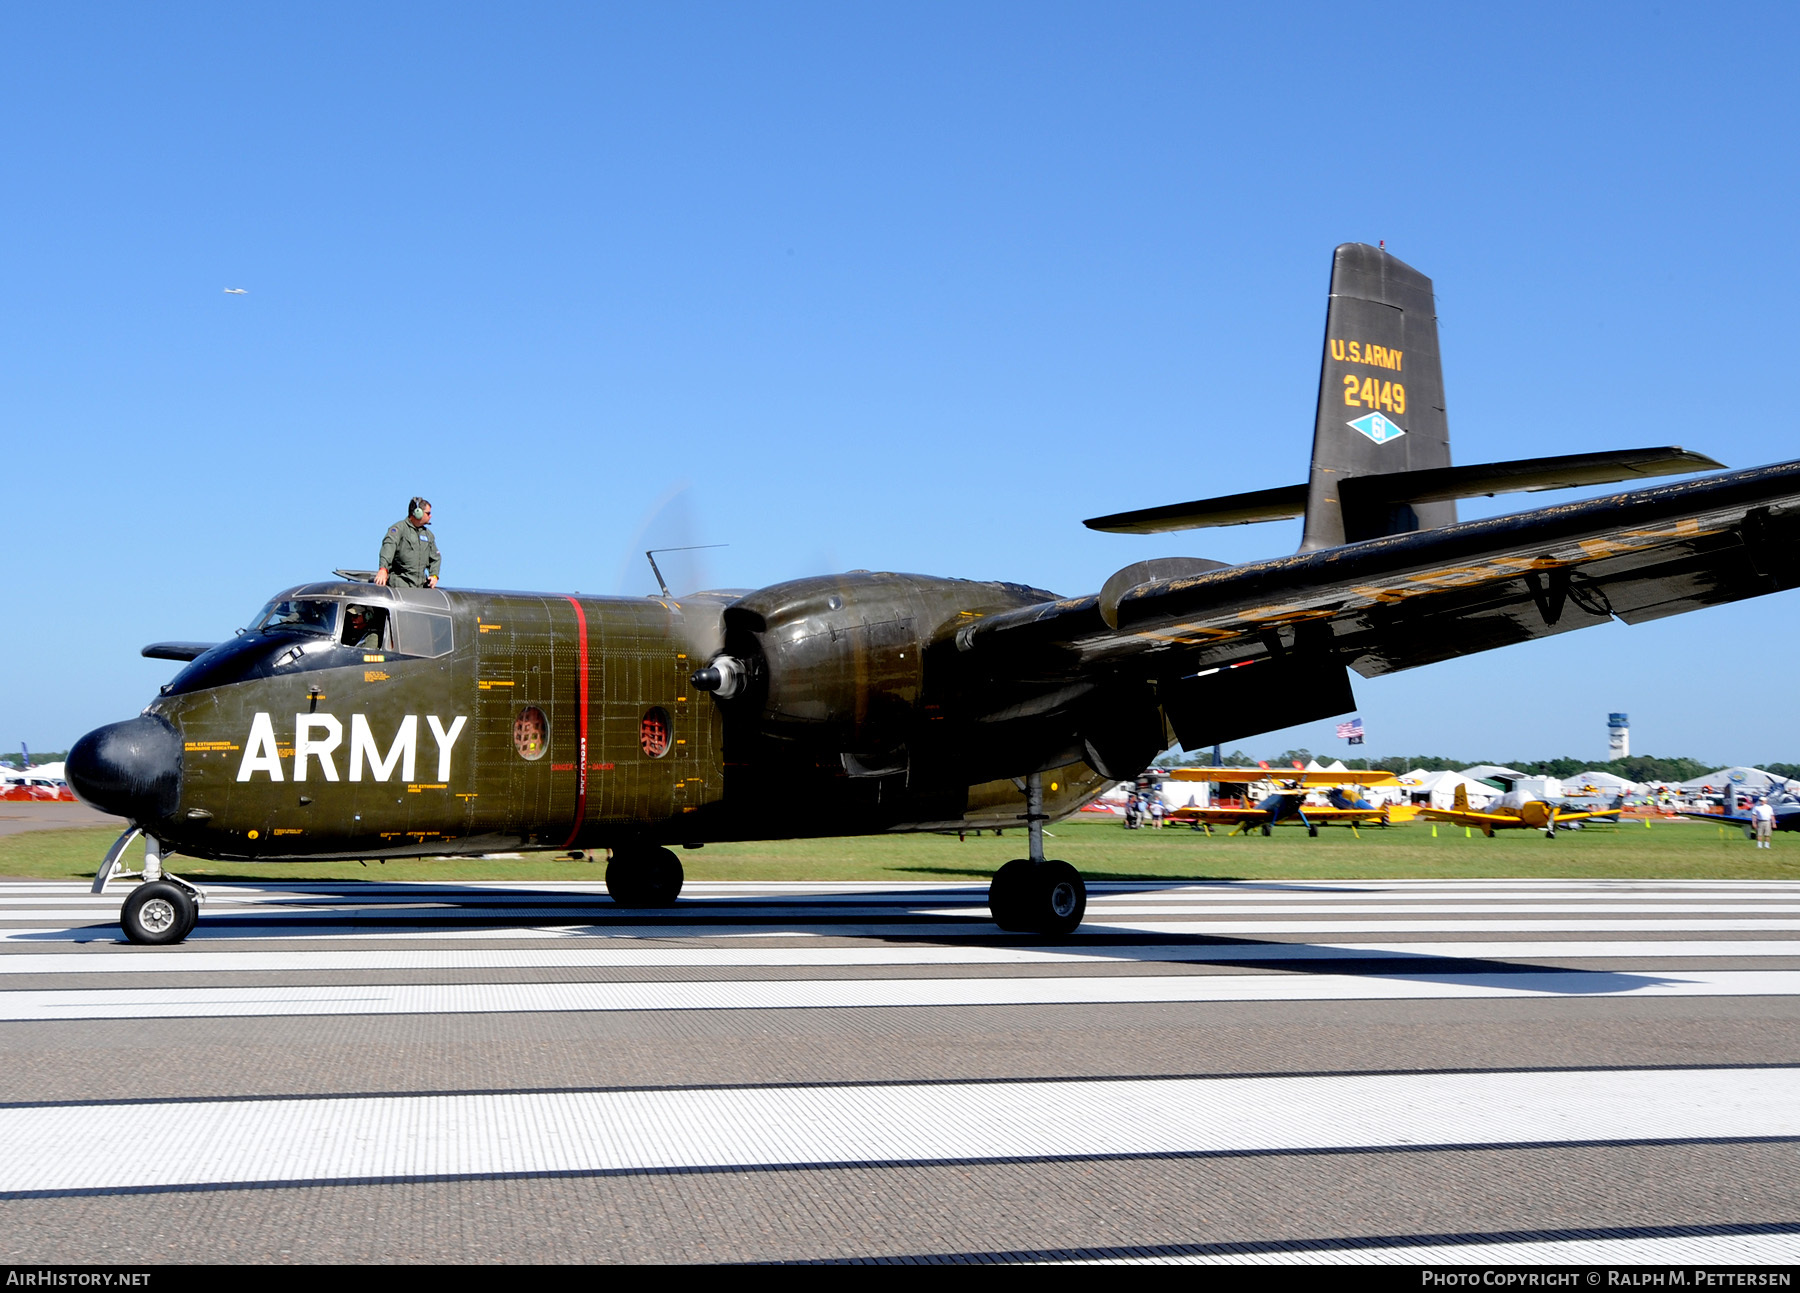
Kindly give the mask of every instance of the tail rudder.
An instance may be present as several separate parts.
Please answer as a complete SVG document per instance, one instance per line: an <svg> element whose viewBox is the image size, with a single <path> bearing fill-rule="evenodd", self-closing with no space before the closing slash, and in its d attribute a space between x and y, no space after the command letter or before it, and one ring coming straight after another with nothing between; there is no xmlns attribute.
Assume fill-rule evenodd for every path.
<svg viewBox="0 0 1800 1293"><path fill-rule="evenodd" d="M1458 784L1455 791L1452 807L1454 811L1467 812L1470 808L1466 784Z"/></svg>
<svg viewBox="0 0 1800 1293"><path fill-rule="evenodd" d="M1382 500L1360 505L1339 487L1345 479L1450 466L1450 451L1432 280L1382 249L1348 242L1334 253L1301 551L1455 523L1454 501L1408 503Z"/></svg>

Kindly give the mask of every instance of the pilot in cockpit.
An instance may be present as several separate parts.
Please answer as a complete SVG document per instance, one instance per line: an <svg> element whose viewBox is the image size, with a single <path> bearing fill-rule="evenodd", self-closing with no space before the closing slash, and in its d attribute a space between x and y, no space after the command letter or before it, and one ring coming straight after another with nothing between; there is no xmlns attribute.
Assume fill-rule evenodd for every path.
<svg viewBox="0 0 1800 1293"><path fill-rule="evenodd" d="M344 645L364 649L379 649L382 644L382 627L385 616L380 609L351 603L345 610L345 628L342 640Z"/></svg>

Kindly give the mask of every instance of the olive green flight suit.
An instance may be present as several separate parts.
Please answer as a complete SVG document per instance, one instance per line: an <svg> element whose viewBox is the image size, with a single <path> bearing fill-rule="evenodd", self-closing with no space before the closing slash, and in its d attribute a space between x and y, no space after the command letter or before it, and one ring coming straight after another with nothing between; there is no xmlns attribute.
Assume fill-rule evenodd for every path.
<svg viewBox="0 0 1800 1293"><path fill-rule="evenodd" d="M389 586L428 587L428 576L440 576L441 555L429 528L416 528L406 519L388 528L381 546L378 568L387 570Z"/></svg>

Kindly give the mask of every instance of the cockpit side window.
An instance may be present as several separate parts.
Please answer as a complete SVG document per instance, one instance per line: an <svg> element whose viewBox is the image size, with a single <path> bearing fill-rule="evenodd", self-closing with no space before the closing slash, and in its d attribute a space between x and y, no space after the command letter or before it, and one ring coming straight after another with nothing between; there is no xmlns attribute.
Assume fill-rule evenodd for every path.
<svg viewBox="0 0 1800 1293"><path fill-rule="evenodd" d="M344 609L344 625L341 640L345 647L367 650L393 649L388 630L388 612L384 607L350 603Z"/></svg>
<svg viewBox="0 0 1800 1293"><path fill-rule="evenodd" d="M394 613L393 649L402 654L424 657L440 657L453 651L453 624L450 616L401 608Z"/></svg>
<svg viewBox="0 0 1800 1293"><path fill-rule="evenodd" d="M337 602L324 599L298 598L276 599L264 607L251 627L258 632L293 631L329 636L335 632L339 607Z"/></svg>

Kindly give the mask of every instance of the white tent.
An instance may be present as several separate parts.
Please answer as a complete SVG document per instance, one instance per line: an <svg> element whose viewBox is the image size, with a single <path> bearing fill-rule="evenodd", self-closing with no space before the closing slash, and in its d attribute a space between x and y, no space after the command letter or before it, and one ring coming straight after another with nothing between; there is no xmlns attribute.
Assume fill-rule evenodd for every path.
<svg viewBox="0 0 1800 1293"><path fill-rule="evenodd" d="M1588 770L1563 779L1564 795L1576 798L1601 797L1611 798L1620 795L1631 795L1647 793L1646 786L1604 771Z"/></svg>
<svg viewBox="0 0 1800 1293"><path fill-rule="evenodd" d="M1483 807L1500 793L1490 787L1454 771L1427 772L1421 768L1401 775L1400 779L1407 788L1408 798L1416 798L1421 795L1429 796L1426 802L1430 807L1444 809L1452 807L1458 786L1466 787L1468 801L1471 807Z"/></svg>

